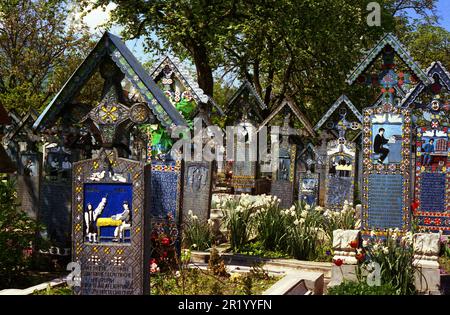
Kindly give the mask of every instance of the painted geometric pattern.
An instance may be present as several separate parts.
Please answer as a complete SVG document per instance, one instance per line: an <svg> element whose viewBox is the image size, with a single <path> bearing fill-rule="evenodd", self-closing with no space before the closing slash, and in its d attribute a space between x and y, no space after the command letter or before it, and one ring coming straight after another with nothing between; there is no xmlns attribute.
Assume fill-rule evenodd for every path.
<svg viewBox="0 0 450 315"><path fill-rule="evenodd" d="M371 174L390 175L402 175L404 179L403 184L403 191L402 195L403 201L403 224L401 228L404 231L408 231L410 224L410 188L411 148L412 123L411 118L411 109L399 108L387 103L376 107L367 108L364 110L363 125L363 172L362 195L362 234L370 234L368 222L369 211L369 177ZM402 136L401 159L401 163L375 164L371 158L372 146L372 115L384 113L395 114L401 114L403 117ZM382 230L380 233L384 233Z"/></svg>
<svg viewBox="0 0 450 315"><path fill-rule="evenodd" d="M179 222L180 218L180 213L182 205L182 173L183 165L181 160L176 161L152 161L151 168L151 192L150 213L153 219L157 220L159 219L163 220L169 213L173 215L175 222Z"/></svg>
<svg viewBox="0 0 450 315"><path fill-rule="evenodd" d="M425 132L435 130L425 127L421 127L417 129L416 175L415 188L415 198L418 202L418 207L413 213L421 230L435 232L441 231L445 234L450 235L450 172L447 171L450 169L450 142L442 139L436 141L435 148L435 152L438 152L440 156L440 163L429 166L422 165L423 157L423 153L421 149L425 139L421 139ZM446 126L441 130L447 134L447 140L450 136L450 131Z"/></svg>
<svg viewBox="0 0 450 315"><path fill-rule="evenodd" d="M170 127L173 123L171 119L160 104L157 101L153 94L147 88L139 77L120 52L116 49L111 48L112 51L110 53L111 57L118 67L125 73L127 77L131 82L135 88L139 90L141 94L146 100L150 107L152 111L158 118L165 127Z"/></svg>
<svg viewBox="0 0 450 315"><path fill-rule="evenodd" d="M88 268L94 266L102 266L107 273L108 267L115 266L126 266L131 270L132 282L132 290L131 294L138 295L142 295L144 286L143 280L144 278L143 246L144 238L144 178L143 174L144 164L140 162L119 158L117 158L117 152L108 151L103 151L99 153L100 158L92 159L74 163L72 216L73 261L77 261L81 263L81 276L82 278L81 287L75 287L75 293L80 294L86 291L83 287L83 268ZM132 191L133 196L132 203L131 243L93 243L85 242L84 238L83 223L84 211L83 207L84 203L84 185L87 183L100 183L91 179L93 174L105 160L105 156L109 159L115 173L126 175L127 182L132 184ZM111 184L118 183L109 178L100 181L103 184Z"/></svg>

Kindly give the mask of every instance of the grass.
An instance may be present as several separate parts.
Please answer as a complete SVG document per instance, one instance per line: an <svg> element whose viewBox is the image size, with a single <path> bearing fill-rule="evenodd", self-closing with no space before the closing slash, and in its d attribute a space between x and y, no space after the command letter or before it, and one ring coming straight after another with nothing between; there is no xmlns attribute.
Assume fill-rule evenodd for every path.
<svg viewBox="0 0 450 315"><path fill-rule="evenodd" d="M176 278L171 274L160 274L151 277L151 294L154 295L256 295L261 294L281 278L272 276L262 277L252 274L233 274L229 277L222 277L214 276L210 271L193 268L186 271Z"/></svg>
<svg viewBox="0 0 450 315"><path fill-rule="evenodd" d="M72 295L73 293L72 289L70 288L66 285L62 285L60 286L56 286L52 288L49 286L44 290L32 292L34 293L31 295Z"/></svg>

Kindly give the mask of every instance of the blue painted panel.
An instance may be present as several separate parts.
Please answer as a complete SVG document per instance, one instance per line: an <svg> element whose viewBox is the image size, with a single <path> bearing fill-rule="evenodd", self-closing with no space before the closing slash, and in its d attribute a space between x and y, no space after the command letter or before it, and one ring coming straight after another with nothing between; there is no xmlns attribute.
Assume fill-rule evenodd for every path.
<svg viewBox="0 0 450 315"><path fill-rule="evenodd" d="M445 192L446 186L446 174L442 173L422 173L421 178L421 186L420 197L421 207L422 211L433 212L441 212L445 211L445 202L446 196Z"/></svg>
<svg viewBox="0 0 450 315"><path fill-rule="evenodd" d="M132 222L132 202L133 198L132 189L132 184L122 184L88 183L84 185L84 215L90 202L94 210L98 206L102 198L106 196L107 200L105 207L97 219L100 218L110 218L112 216L123 212L123 203L127 201L130 211L130 222ZM100 235L99 242L110 242L114 236L115 226L105 226L100 228L99 235ZM130 242L130 230L125 230L125 242ZM84 229L86 229L86 223L83 217Z"/></svg>
<svg viewBox="0 0 450 315"><path fill-rule="evenodd" d="M369 228L403 228L403 186L404 180L402 175L374 174L370 174L368 180L368 222Z"/></svg>

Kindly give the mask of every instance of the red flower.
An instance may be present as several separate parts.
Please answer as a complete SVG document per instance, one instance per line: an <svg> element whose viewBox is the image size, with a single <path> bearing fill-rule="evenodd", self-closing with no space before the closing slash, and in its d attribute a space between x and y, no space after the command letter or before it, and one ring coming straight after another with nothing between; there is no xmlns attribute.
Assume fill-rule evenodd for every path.
<svg viewBox="0 0 450 315"><path fill-rule="evenodd" d="M168 255L167 251L164 251L162 255L165 259Z"/></svg>
<svg viewBox="0 0 450 315"><path fill-rule="evenodd" d="M151 259L150 260L150 265L155 264L156 264L156 260L157 259L153 258Z"/></svg>
<svg viewBox="0 0 450 315"><path fill-rule="evenodd" d="M334 261L335 265L339 267L340 266L343 264L343 260L341 259L335 259Z"/></svg>
<svg viewBox="0 0 450 315"><path fill-rule="evenodd" d="M168 237L164 237L163 239L162 237L161 244L164 246L169 246L170 244L170 239Z"/></svg>
<svg viewBox="0 0 450 315"><path fill-rule="evenodd" d="M419 201L417 200L415 200L411 205L412 210L415 211L419 206Z"/></svg>
<svg viewBox="0 0 450 315"><path fill-rule="evenodd" d="M356 256L355 256L357 260L361 262L362 261L364 260L365 256L363 253L358 253L360 254L356 254Z"/></svg>
<svg viewBox="0 0 450 315"><path fill-rule="evenodd" d="M349 243L349 244L352 248L356 249L357 248L359 244L358 240L354 240Z"/></svg>

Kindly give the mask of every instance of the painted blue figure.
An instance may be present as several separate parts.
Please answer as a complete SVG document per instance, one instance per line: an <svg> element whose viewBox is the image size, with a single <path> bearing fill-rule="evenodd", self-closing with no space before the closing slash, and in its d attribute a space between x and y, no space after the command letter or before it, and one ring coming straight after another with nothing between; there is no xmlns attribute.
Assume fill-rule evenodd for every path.
<svg viewBox="0 0 450 315"><path fill-rule="evenodd" d="M430 139L428 143L423 146L423 156L422 165L430 165L431 163L432 158L431 157L431 153L434 153L435 149L434 146L434 139Z"/></svg>

